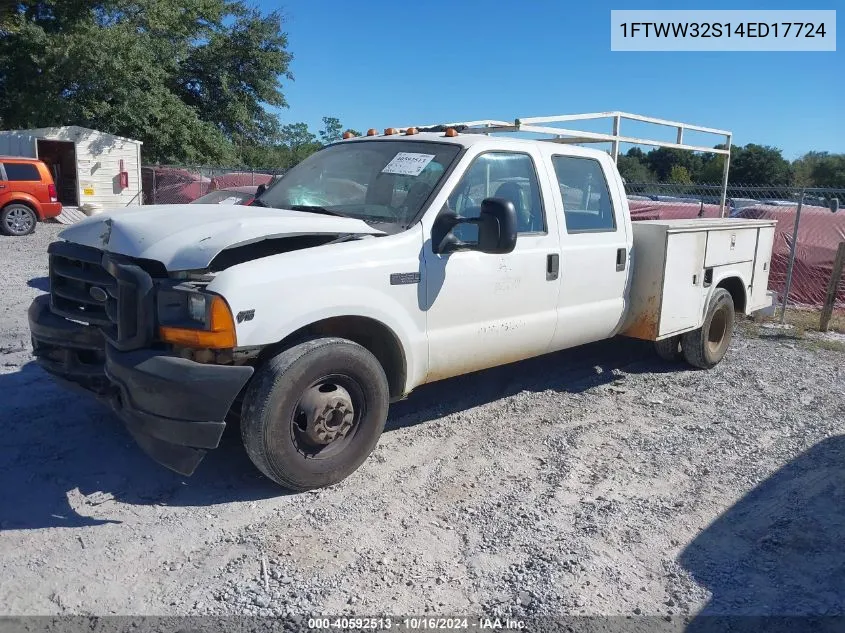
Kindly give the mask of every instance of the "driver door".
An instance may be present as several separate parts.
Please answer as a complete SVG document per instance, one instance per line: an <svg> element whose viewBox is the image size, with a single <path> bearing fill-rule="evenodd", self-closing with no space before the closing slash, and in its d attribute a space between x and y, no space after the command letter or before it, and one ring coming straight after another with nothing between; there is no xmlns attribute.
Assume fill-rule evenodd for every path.
<svg viewBox="0 0 845 633"><path fill-rule="evenodd" d="M429 234L424 247L425 282L422 307L426 314L429 346L429 382L546 353L554 333L559 285L558 263L560 254L556 220L547 177L542 159L533 152L495 152L478 153L448 199L447 206L463 217L478 217L482 200L487 197L502 197L512 201L517 211L518 235L514 252L497 256L467 249L443 255L433 253ZM461 241L472 242L477 238L477 226L462 224L453 231Z"/></svg>

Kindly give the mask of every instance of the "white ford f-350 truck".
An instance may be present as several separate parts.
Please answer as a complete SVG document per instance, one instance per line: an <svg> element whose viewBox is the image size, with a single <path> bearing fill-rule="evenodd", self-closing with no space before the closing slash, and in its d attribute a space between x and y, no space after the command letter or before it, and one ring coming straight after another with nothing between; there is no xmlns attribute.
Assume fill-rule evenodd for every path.
<svg viewBox="0 0 845 633"><path fill-rule="evenodd" d="M209 449L217 447L227 421L239 423L246 450L258 469L287 489L302 490L330 485L348 476L366 460L382 434L389 405L422 384L623 334L656 342L660 355L709 369L721 361L730 342L735 313L749 314L765 305L774 223L733 219L631 222L623 182L612 158L604 152L561 143L473 133L440 126L425 131L409 128L345 139L323 148L288 171L249 206L168 205L128 208L93 216L64 230L49 248L50 294L37 297L28 311L34 354L42 367L64 385L92 393L111 405L142 449L161 464L189 476Z"/></svg>

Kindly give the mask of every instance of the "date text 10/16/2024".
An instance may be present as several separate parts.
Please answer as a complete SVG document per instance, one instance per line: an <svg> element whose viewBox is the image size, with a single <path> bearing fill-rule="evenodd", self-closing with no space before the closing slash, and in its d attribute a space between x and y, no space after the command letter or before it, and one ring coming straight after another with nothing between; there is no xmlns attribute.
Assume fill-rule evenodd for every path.
<svg viewBox="0 0 845 633"><path fill-rule="evenodd" d="M393 618L385 617L314 617L307 620L308 629L313 631L362 630L386 630L395 629L400 631L423 630L439 631L452 630L485 630L516 631L524 629L525 623L518 619L487 617L477 618L461 617L449 618L427 617L409 617Z"/></svg>

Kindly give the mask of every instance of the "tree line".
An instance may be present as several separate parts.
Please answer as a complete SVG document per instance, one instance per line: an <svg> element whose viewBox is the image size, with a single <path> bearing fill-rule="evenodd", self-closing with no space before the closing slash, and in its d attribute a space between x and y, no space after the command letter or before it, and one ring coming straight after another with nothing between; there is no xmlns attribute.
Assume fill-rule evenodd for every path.
<svg viewBox="0 0 845 633"><path fill-rule="evenodd" d="M23 129L74 124L143 141L144 162L286 169L342 134L343 127L336 117L324 116L322 128L314 132L304 123L285 123L269 108L282 109L288 106L282 88L294 78L290 69L292 58L279 12L262 13L244 0L43 0L0 1L0 129ZM845 186L845 155L813 151L790 163L777 148L751 144L732 148L730 182L739 184ZM721 182L724 157L662 148L646 153L635 147L619 158L620 173L630 182Z"/></svg>
<svg viewBox="0 0 845 633"><path fill-rule="evenodd" d="M144 162L288 168L317 148L340 137L343 130L337 117L323 117L323 128L313 133L305 123L284 124L269 108L287 108L282 85L294 79L290 69L292 58L279 12L262 13L242 0L49 0L0 1L0 129L24 129L74 124L143 141Z"/></svg>
<svg viewBox="0 0 845 633"><path fill-rule="evenodd" d="M809 152L791 162L785 159L778 148L754 144L742 146L732 146L729 169L729 184L747 185L770 185L818 187L845 187L845 154L833 154L826 152ZM618 157L618 165L621 175L630 183L722 183L725 155L696 153L672 148L657 148L646 153L636 146ZM716 145L716 149L724 149L725 145Z"/></svg>

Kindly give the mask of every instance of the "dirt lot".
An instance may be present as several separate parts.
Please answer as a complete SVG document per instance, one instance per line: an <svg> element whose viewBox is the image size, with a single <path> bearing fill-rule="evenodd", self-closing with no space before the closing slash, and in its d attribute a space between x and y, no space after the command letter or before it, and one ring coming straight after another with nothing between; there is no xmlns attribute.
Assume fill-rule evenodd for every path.
<svg viewBox="0 0 845 633"><path fill-rule="evenodd" d="M776 330L736 335L727 360L709 373L657 361L647 344L621 339L428 386L395 407L376 452L357 473L338 486L314 494L284 495L250 465L234 428L189 479L160 468L139 451L113 415L93 401L61 390L32 362L25 311L32 298L46 289L46 246L58 233L57 225L40 225L33 237L0 240L2 299L0 398L0 603L6 614L378 614L657 614L674 617L704 614L845 614L845 353L811 341L786 339Z"/></svg>

